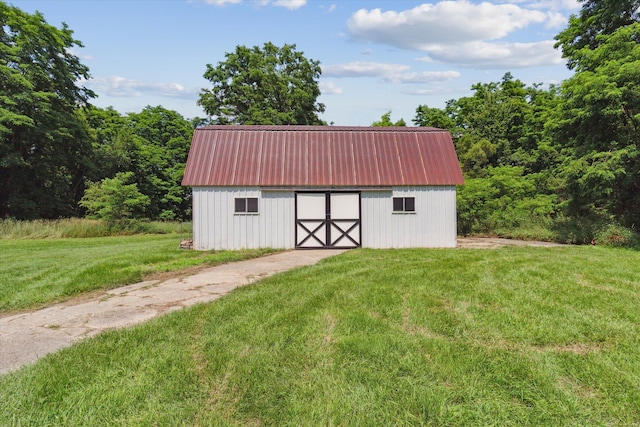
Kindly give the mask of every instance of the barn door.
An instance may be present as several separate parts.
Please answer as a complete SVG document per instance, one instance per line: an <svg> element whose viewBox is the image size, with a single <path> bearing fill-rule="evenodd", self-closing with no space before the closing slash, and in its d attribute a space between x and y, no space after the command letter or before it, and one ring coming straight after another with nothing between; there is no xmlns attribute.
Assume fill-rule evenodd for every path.
<svg viewBox="0 0 640 427"><path fill-rule="evenodd" d="M360 193L334 192L312 192L304 193L296 193L296 248L352 248L359 247L361 239L360 216Z"/></svg>

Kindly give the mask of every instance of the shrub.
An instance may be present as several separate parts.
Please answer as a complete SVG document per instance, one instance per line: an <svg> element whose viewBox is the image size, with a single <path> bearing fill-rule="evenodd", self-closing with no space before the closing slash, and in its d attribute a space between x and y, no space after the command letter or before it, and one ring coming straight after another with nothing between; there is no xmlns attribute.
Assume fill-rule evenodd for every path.
<svg viewBox="0 0 640 427"><path fill-rule="evenodd" d="M142 217L146 208L150 202L149 197L141 193L138 189L136 183L129 183L133 178L133 172L121 172L111 179L106 178L98 183L90 183L79 205L87 209L89 215L95 218L111 221L120 221L124 219Z"/></svg>
<svg viewBox="0 0 640 427"><path fill-rule="evenodd" d="M634 247L638 245L640 241L639 235L632 230L615 223L610 223L598 230L594 237L595 244L599 244L614 247Z"/></svg>
<svg viewBox="0 0 640 427"><path fill-rule="evenodd" d="M555 240L560 243L573 244L588 244L593 240L595 231L602 224L602 220L592 216L577 218L559 214L552 225L552 230L556 236Z"/></svg>
<svg viewBox="0 0 640 427"><path fill-rule="evenodd" d="M551 224L558 210L558 202L556 194L546 194L542 193L536 180L537 175L525 175L522 167L503 166L499 167L487 168L485 177L479 178L467 178L464 186L460 187L457 194L458 232L463 235L472 234L499 235L504 237L527 238L542 240L552 240Z"/></svg>

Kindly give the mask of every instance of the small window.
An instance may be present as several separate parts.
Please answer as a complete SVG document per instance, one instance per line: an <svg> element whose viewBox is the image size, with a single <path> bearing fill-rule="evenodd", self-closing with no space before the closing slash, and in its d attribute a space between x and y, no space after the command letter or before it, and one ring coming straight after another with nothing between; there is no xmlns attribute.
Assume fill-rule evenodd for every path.
<svg viewBox="0 0 640 427"><path fill-rule="evenodd" d="M258 213L258 198L235 198L235 213Z"/></svg>
<svg viewBox="0 0 640 427"><path fill-rule="evenodd" d="M393 200L393 211L395 212L399 212L404 211L404 198L398 197L394 197Z"/></svg>
<svg viewBox="0 0 640 427"><path fill-rule="evenodd" d="M252 213L257 213L258 211L258 198L247 198L247 212Z"/></svg>
<svg viewBox="0 0 640 427"><path fill-rule="evenodd" d="M415 198L413 197L406 197L408 198L404 198L404 211L409 212L415 212Z"/></svg>
<svg viewBox="0 0 640 427"><path fill-rule="evenodd" d="M415 212L415 197L393 197L393 212Z"/></svg>

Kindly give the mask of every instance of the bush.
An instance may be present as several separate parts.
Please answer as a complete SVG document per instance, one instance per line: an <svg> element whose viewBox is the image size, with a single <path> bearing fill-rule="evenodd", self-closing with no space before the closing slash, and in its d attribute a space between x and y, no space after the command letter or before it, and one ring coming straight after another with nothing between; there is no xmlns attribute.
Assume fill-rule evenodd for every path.
<svg viewBox="0 0 640 427"><path fill-rule="evenodd" d="M106 178L98 183L90 183L84 195L79 203L79 205L87 209L88 214L94 218L117 222L131 218L138 218L142 217L146 208L150 203L149 197L141 193L138 188L136 183L127 183L133 179L133 172L121 172L111 179Z"/></svg>
<svg viewBox="0 0 640 427"><path fill-rule="evenodd" d="M556 236L555 241L568 244L589 244L594 238L595 230L601 226L603 220L593 217L580 217L582 218L569 217L565 215L558 215L552 226L553 231Z"/></svg>
<svg viewBox="0 0 640 427"><path fill-rule="evenodd" d="M485 178L467 178L464 186L460 187L457 193L458 232L463 235L471 234L496 235L503 237L535 239L536 240L553 240L553 233L551 227L554 218L558 210L558 202L556 194L544 194L540 190L536 175L525 175L522 167L502 166L487 169Z"/></svg>
<svg viewBox="0 0 640 427"><path fill-rule="evenodd" d="M640 241L640 236L632 230L615 223L610 223L597 231L594 237L594 243L614 247L624 247L628 248L637 246Z"/></svg>

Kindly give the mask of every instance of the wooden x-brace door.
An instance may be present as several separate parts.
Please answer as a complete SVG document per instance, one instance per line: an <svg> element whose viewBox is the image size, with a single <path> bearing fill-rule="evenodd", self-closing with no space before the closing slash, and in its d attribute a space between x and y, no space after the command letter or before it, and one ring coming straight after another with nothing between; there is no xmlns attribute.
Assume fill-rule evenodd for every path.
<svg viewBox="0 0 640 427"><path fill-rule="evenodd" d="M355 192L297 192L296 197L296 248L354 248L360 246L361 238L360 215L360 194Z"/></svg>

